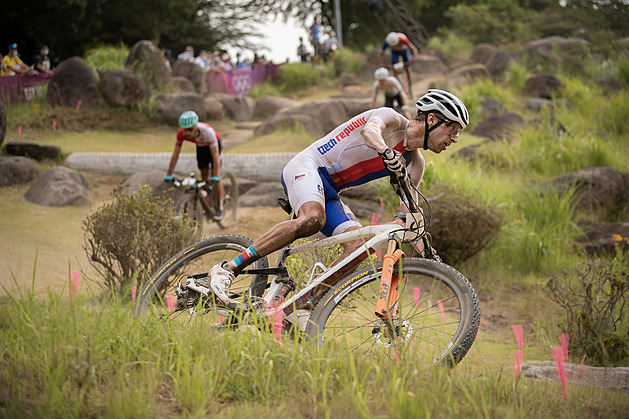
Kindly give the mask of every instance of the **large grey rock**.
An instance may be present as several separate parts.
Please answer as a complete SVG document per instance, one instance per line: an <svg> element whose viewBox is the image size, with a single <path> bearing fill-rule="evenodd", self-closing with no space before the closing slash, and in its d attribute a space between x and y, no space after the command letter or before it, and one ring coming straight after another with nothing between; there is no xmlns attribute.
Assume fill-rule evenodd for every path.
<svg viewBox="0 0 629 419"><path fill-rule="evenodd" d="M5 151L8 155L28 157L40 161L48 159L53 160L57 160L61 158L61 148L55 145L39 144L21 141L11 141L6 144Z"/></svg>
<svg viewBox="0 0 629 419"><path fill-rule="evenodd" d="M589 45L588 41L578 38L566 38L558 36L551 36L529 42L524 47L524 52L529 62L547 67L552 66L556 66L567 60L571 60L571 62L583 62L589 53Z"/></svg>
<svg viewBox="0 0 629 419"><path fill-rule="evenodd" d="M99 105L100 101L98 90L99 85L97 76L91 68L82 58L76 56L68 59L60 63L51 77L48 84L47 95L47 101L52 106L76 107L80 100L82 107L93 108Z"/></svg>
<svg viewBox="0 0 629 419"><path fill-rule="evenodd" d="M179 60L175 62L172 73L173 76L181 76L189 79L194 86L197 93L204 93L205 79L205 73L201 67L195 63Z"/></svg>
<svg viewBox="0 0 629 419"><path fill-rule="evenodd" d="M206 118L209 120L221 120L225 117L226 113L225 107L224 107L222 102L218 99L214 97L209 96L204 98L205 109L206 113Z"/></svg>
<svg viewBox="0 0 629 419"><path fill-rule="evenodd" d="M371 109L371 97L357 98L347 98L341 97L337 99L335 95L335 100L342 105L345 110L345 114L347 115L347 120L361 113Z"/></svg>
<svg viewBox="0 0 629 419"><path fill-rule="evenodd" d="M129 69L140 75L149 87L156 88L165 84L170 80L170 71L166 64L166 60L163 53L151 41L145 40L140 40L134 44L125 63L125 68Z"/></svg>
<svg viewBox="0 0 629 419"><path fill-rule="evenodd" d="M579 210L593 212L608 219L612 219L619 214L621 214L629 208L629 175L617 169L609 167L592 167L573 172L565 173L554 178L550 182L561 194L572 190L576 186L573 193Z"/></svg>
<svg viewBox="0 0 629 419"><path fill-rule="evenodd" d="M509 112L499 114L490 116L478 125L472 132L473 135L489 138L493 140L498 140L510 134L514 127L520 126L525 124L523 117L515 113Z"/></svg>
<svg viewBox="0 0 629 419"><path fill-rule="evenodd" d="M358 86L362 85L361 81L360 80L356 74L350 73L342 73L339 77L339 83L342 87L353 86Z"/></svg>
<svg viewBox="0 0 629 419"><path fill-rule="evenodd" d="M528 95L532 97L551 99L558 94L563 86L559 79L553 75L549 74L542 75L532 76L526 81L526 87Z"/></svg>
<svg viewBox="0 0 629 419"><path fill-rule="evenodd" d="M584 219L579 219L577 225L584 231L584 235L577 240L583 246L586 253L590 255L595 255L601 257L605 255L616 256L618 248L622 250L626 253L629 249L629 222L613 222L615 223L600 222Z"/></svg>
<svg viewBox="0 0 629 419"><path fill-rule="evenodd" d="M16 184L20 184L28 182L34 179L39 174L39 170L36 163L32 160L28 158L19 156L9 156L11 157L0 156L0 187L8 186Z"/></svg>
<svg viewBox="0 0 629 419"><path fill-rule="evenodd" d="M228 116L235 121L240 122L250 120L253 115L255 105L255 101L251 97L243 95L238 95L220 94L211 94L210 96L220 100Z"/></svg>
<svg viewBox="0 0 629 419"><path fill-rule="evenodd" d="M605 92L609 94L614 94L619 92L623 89L623 85L621 81L617 77L610 75L607 75L598 77L594 80L603 90Z"/></svg>
<svg viewBox="0 0 629 419"><path fill-rule="evenodd" d="M580 385L593 386L605 389L612 389L629 391L629 368L625 367L610 368L594 367L567 362L564 362L564 368L571 384L575 383ZM522 367L522 376L556 383L560 383L560 377L558 371L557 363L553 361L533 361L525 363ZM575 380L578 374L579 379Z"/></svg>
<svg viewBox="0 0 629 419"><path fill-rule="evenodd" d="M101 72L99 72L102 93L105 100L111 107L128 107L148 98L148 88L146 84L142 79L132 72L126 69L118 69Z"/></svg>
<svg viewBox="0 0 629 419"><path fill-rule="evenodd" d="M491 78L488 71L484 64L470 64L461 67L448 74L447 78L448 86L453 87L465 85L470 83L478 79L486 79Z"/></svg>
<svg viewBox="0 0 629 419"><path fill-rule="evenodd" d="M507 51L502 50L498 50L484 63L489 73L494 78L498 77L505 73L509 66L511 62L516 61L517 57L513 54Z"/></svg>
<svg viewBox="0 0 629 419"><path fill-rule="evenodd" d="M197 93L196 88L188 78L181 76L173 76L171 79L171 85L174 91L182 93Z"/></svg>
<svg viewBox="0 0 629 419"><path fill-rule="evenodd" d="M166 172L162 170L153 170L151 171L134 173L127 177L122 183L123 186L127 188L127 193L133 193L138 191L141 185L146 185L150 187L151 191L154 196L162 195L166 195L172 199L175 204L177 199L184 194L183 188L176 188L174 184L169 182L165 182L164 179Z"/></svg>
<svg viewBox="0 0 629 419"><path fill-rule="evenodd" d="M27 201L40 205L58 207L72 205L76 206L89 205L91 201L88 194L90 188L89 184L83 175L71 169L61 166L55 166L46 172L33 183L24 196Z"/></svg>
<svg viewBox="0 0 629 419"><path fill-rule="evenodd" d="M189 93L187 94L165 94L159 95L156 99L158 106L157 114L161 121L169 125L178 126L178 120L181 113L191 110L196 112L198 114L201 121L205 120L207 116L206 111L205 99L202 95Z"/></svg>
<svg viewBox="0 0 629 419"><path fill-rule="evenodd" d="M262 182L257 185L252 187L244 194L239 197L239 206L244 207L250 207L269 206L273 207L277 206L277 197L285 197L284 190L280 182Z"/></svg>
<svg viewBox="0 0 629 419"><path fill-rule="evenodd" d="M255 101L255 106L253 116L257 118L265 119L273 115L281 109L286 108L298 106L300 104L296 101L288 98L272 96L265 96L260 98Z"/></svg>
<svg viewBox="0 0 629 419"><path fill-rule="evenodd" d="M486 63L492 55L494 55L497 49L494 45L487 43L480 43L475 46L472 51L469 58L473 63L486 64Z"/></svg>

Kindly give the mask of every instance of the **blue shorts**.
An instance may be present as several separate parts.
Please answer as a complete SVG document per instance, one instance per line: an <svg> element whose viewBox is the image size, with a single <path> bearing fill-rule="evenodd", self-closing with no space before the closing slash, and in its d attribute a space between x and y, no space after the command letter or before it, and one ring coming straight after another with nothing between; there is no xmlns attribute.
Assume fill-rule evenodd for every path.
<svg viewBox="0 0 629 419"><path fill-rule="evenodd" d="M328 237L342 233L351 227L357 227L361 226L349 207L342 203L339 197L337 188L325 167L319 167L313 160L305 158L291 160L284 169L282 173L281 182L286 192L294 212L297 213L303 204L307 202L317 202L324 206L326 221L321 233Z"/></svg>
<svg viewBox="0 0 629 419"><path fill-rule="evenodd" d="M399 62L399 61L400 56L403 60L405 66L411 65L410 64L410 51L408 47L407 47L400 51L399 51L391 49L391 65L394 65Z"/></svg>

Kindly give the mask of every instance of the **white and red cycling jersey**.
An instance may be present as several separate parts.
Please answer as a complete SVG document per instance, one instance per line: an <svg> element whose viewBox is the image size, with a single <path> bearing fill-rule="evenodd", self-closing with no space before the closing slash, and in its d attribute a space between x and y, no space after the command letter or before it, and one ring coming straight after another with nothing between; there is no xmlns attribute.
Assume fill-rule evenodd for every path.
<svg viewBox="0 0 629 419"><path fill-rule="evenodd" d="M349 209L343 206L337 194L344 189L360 185L389 175L380 156L374 147L382 140L387 147L402 153L408 166L413 161L416 168L413 182L418 185L423 175L424 167L423 155L417 150L407 149L407 129L409 121L391 108L378 108L361 113L335 129L324 137L316 141L293 158L285 167L282 174L282 181L293 209L297 212L305 202L317 202L324 206L326 215L326 224L321 231L328 236L342 232L348 227L359 224ZM363 130L369 124L370 139L366 139Z"/></svg>
<svg viewBox="0 0 629 419"><path fill-rule="evenodd" d="M184 135L184 130L180 128L177 132L176 139L176 145L181 146L184 141L189 141L196 144L198 146L206 146L211 147L219 145L220 136L209 124L202 122L198 122L196 126L198 130L198 135L195 137L188 137Z"/></svg>
<svg viewBox="0 0 629 419"><path fill-rule="evenodd" d="M411 42L405 34L401 33L396 33L398 37L399 41L399 43L394 47L388 44L388 43L385 38L385 40L381 48L384 50L388 47L389 47L393 50L400 51L410 47L412 44Z"/></svg>

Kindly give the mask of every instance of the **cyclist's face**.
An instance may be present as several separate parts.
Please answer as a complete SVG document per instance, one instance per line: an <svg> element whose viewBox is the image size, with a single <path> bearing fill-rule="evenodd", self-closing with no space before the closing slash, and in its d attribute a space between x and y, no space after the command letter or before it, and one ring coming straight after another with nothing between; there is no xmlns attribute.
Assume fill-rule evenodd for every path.
<svg viewBox="0 0 629 419"><path fill-rule="evenodd" d="M429 136L429 149L435 153L439 153L444 150L453 143L457 144L461 128L460 124L454 121L451 121L438 115L430 114L428 117L434 116L435 123L442 122Z"/></svg>
<svg viewBox="0 0 629 419"><path fill-rule="evenodd" d="M183 135L187 138L195 138L196 136L197 130L196 123L194 127L183 129Z"/></svg>

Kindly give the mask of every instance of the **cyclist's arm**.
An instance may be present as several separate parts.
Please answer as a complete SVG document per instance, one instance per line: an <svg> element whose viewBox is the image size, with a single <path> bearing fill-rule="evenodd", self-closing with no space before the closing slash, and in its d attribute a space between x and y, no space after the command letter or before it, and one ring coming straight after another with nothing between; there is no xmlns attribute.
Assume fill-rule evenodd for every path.
<svg viewBox="0 0 629 419"><path fill-rule="evenodd" d="M385 128L385 123L381 119L377 118L378 119L372 119L368 121L363 129L362 128L361 134L365 140L365 144L370 148L378 152L379 153L383 153L388 147L383 138L382 133Z"/></svg>
<svg viewBox="0 0 629 419"><path fill-rule="evenodd" d="M425 161L423 156L419 150L417 149L411 151L412 155L411 161L407 168L407 172L411 179L414 186L418 188L421 181L423 177L425 166ZM404 202L401 202L400 207L400 212L407 213L409 212L409 210ZM413 200L417 203L418 197L417 192L413 189L411 192Z"/></svg>
<svg viewBox="0 0 629 419"><path fill-rule="evenodd" d="M212 157L212 161L211 176L216 176L220 177L221 171L221 163L219 151L219 147L220 146L216 145L214 146L210 146L210 152Z"/></svg>
<svg viewBox="0 0 629 419"><path fill-rule="evenodd" d="M379 84L377 80L373 85L372 88L372 100L370 108L374 108L376 103L378 91L379 91Z"/></svg>
<svg viewBox="0 0 629 419"><path fill-rule="evenodd" d="M181 149L181 145L176 144L173 152L167 173L172 175L176 166Z"/></svg>

